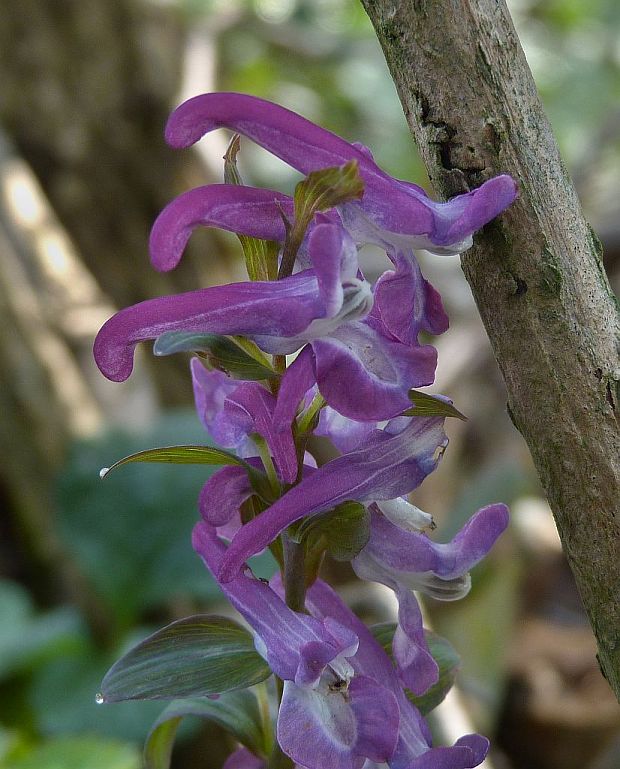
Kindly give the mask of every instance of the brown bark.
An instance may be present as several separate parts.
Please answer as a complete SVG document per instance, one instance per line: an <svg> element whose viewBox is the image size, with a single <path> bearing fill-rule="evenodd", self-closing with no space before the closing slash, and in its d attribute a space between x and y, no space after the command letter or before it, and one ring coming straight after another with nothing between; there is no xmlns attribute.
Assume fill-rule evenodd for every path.
<svg viewBox="0 0 620 769"><path fill-rule="evenodd" d="M505 214L477 235L474 247L462 256L462 263L505 380L511 417L527 442L554 513L560 536L598 642L600 667L620 700L620 436L617 424L620 405L619 314L602 265L600 243L583 216L574 188L565 170L505 4L502 0L362 0L377 32L408 121L436 190L445 197L471 190L496 173L509 173L519 182L520 198Z"/></svg>

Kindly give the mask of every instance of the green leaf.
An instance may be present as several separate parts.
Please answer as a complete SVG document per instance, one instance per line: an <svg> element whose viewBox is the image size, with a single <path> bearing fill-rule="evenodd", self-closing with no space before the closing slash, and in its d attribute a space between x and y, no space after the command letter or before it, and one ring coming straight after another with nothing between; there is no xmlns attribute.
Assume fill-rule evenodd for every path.
<svg viewBox="0 0 620 769"><path fill-rule="evenodd" d="M251 381L257 381L277 377L278 375L271 366L267 358L261 354L262 361L250 355L234 340L228 337L211 334L202 334L180 331L172 331L159 335L154 344L153 351L156 356L165 356L180 352L202 352L206 354L207 361L210 366L223 372L236 379Z"/></svg>
<svg viewBox="0 0 620 769"><path fill-rule="evenodd" d="M243 250L248 274L251 281L268 281L277 279L279 244L276 242L263 240L237 234ZM242 185L243 181L237 168L236 159L240 146L240 136L236 133L232 138L224 158L224 179L226 184Z"/></svg>
<svg viewBox="0 0 620 769"><path fill-rule="evenodd" d="M233 465L246 466L245 462L231 453L221 449L200 445L183 445L177 446L160 447L141 451L127 456L119 460L108 468L103 468L100 472L101 479L105 477L113 470L123 465L136 462L155 463L190 464L225 465Z"/></svg>
<svg viewBox="0 0 620 769"><path fill-rule="evenodd" d="M144 751L144 761L145 769L168 769L174 741L180 721L186 716L194 716L213 721L234 735L235 739L257 755L264 755L265 750L261 719L256 697L248 690L223 693L218 699L192 698L174 701L164 710L153 726L147 738Z"/></svg>
<svg viewBox="0 0 620 769"><path fill-rule="evenodd" d="M364 183L359 173L357 160L352 160L341 166L324 168L311 173L295 187L294 198L295 221L291 224L287 222L287 236L278 273L279 280L292 274L296 256L310 223L317 212L324 211L351 200L360 199L364 191Z"/></svg>
<svg viewBox="0 0 620 769"><path fill-rule="evenodd" d="M370 514L363 504L353 501L346 501L327 513L306 518L299 527L293 536L296 542L306 541L309 552L321 548L326 549L336 561L349 561L361 551L368 541L370 534Z"/></svg>
<svg viewBox="0 0 620 769"><path fill-rule="evenodd" d="M454 684L460 663L460 658L450 643L433 632L425 629L426 640L431 654L439 666L439 679L424 695L415 696L408 690L407 695L410 700L420 711L424 716L440 704ZM391 621L370 626L370 629L374 637L391 657L392 641L397 625Z"/></svg>
<svg viewBox="0 0 620 769"><path fill-rule="evenodd" d="M66 736L45 743L30 751L24 756L12 761L7 765L3 765L3 769L140 769L140 758L138 750L132 745L92 736Z"/></svg>
<svg viewBox="0 0 620 769"><path fill-rule="evenodd" d="M251 634L233 621L222 617L206 615L196 615L175 622L158 631L136 646L116 663L104 677L101 688L101 701L115 702L131 699L171 699L209 695L248 687L266 679L272 673L266 663L256 651Z"/></svg>
<svg viewBox="0 0 620 769"><path fill-rule="evenodd" d="M408 394L410 399L414 404L414 406L404 411L402 416L435 416L454 417L467 422L467 417L455 408L452 403L435 396L415 390L410 390Z"/></svg>
<svg viewBox="0 0 620 769"><path fill-rule="evenodd" d="M62 544L96 593L112 633L117 638L147 613L153 616L163 607L179 601L200 600L202 604L221 596L219 588L200 560L188 551L189 536L196 521L196 501L202 485L219 467L215 465L128 464L101 482L94 469L111 463L109 459L122 457L145 447L177 443L200 444L210 442L193 409L171 411L149 425L145 432L133 433L118 428L93 438L75 443L57 481L55 492L55 505ZM150 713L146 726L151 723L156 714ZM113 658L107 660L104 671L113 662Z"/></svg>
<svg viewBox="0 0 620 769"><path fill-rule="evenodd" d="M0 679L14 676L41 666L50 659L57 658L69 653L79 646L82 624L77 612L67 607L63 607L37 615L32 601L27 591L20 585L7 580L0 580L0 649Z"/></svg>
<svg viewBox="0 0 620 769"><path fill-rule="evenodd" d="M309 224L316 212L327 210L345 202L362 198L364 190L364 183L359 173L357 160L352 160L342 166L325 168L312 172L303 180L297 184L294 194L294 202L296 221L302 221Z"/></svg>

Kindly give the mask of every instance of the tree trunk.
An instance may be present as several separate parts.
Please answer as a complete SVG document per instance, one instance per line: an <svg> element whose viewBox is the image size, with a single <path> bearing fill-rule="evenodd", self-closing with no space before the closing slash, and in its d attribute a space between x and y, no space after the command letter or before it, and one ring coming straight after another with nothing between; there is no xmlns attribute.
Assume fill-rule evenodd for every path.
<svg viewBox="0 0 620 769"><path fill-rule="evenodd" d="M163 130L179 86L184 49L184 32L180 16L169 9L132 0L54 0L23 0L5 5L0 30L0 120L19 153L36 173L54 210L104 293L118 308L159 295L194 289L208 281L205 266L212 270L215 260L197 259L197 243L220 256L231 255L226 243L212 231L196 238L178 271L165 275L155 272L149 264L147 244L151 224L165 204L182 190L193 185L179 178L185 174L198 184L214 181L200 177L195 155L171 150L165 145ZM151 368L165 404L190 401L186 361L179 358Z"/></svg>
<svg viewBox="0 0 620 769"><path fill-rule="evenodd" d="M475 244L461 260L506 383L511 418L527 442L556 519L562 543L598 642L600 667L620 700L620 437L618 426L620 363L619 356L620 320L617 306L602 265L600 243L583 216L576 193L564 167L504 1L499 0L362 0L375 28L411 128L435 188L444 197L471 190L496 173L510 173L519 183L520 197L507 212L477 235Z"/></svg>

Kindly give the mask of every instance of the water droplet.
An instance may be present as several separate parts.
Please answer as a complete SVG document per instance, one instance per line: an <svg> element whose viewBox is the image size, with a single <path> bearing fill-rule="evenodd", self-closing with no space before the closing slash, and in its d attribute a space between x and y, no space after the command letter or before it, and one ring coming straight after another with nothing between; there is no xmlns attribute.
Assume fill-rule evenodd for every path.
<svg viewBox="0 0 620 769"><path fill-rule="evenodd" d="M95 697L95 702L98 704L103 704L104 702L104 697L102 693L100 692L98 692Z"/></svg>
<svg viewBox="0 0 620 769"><path fill-rule="evenodd" d="M99 474L100 478L102 479L106 476L110 469L109 467L104 467L100 469Z"/></svg>

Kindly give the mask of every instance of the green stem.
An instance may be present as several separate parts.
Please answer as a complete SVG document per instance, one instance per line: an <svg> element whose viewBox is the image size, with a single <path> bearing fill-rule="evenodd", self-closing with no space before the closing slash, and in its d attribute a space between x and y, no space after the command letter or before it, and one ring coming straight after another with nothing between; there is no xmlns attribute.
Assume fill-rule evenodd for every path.
<svg viewBox="0 0 620 769"><path fill-rule="evenodd" d="M284 754L276 739L273 742L273 748L270 754L267 764L267 769L292 769L294 765L292 760L285 754ZM282 699L283 689L283 681L275 675L275 678L278 702L280 703Z"/></svg>
<svg viewBox="0 0 620 769"><path fill-rule="evenodd" d="M317 393L314 397L311 403L303 414L298 418L298 431L301 436L309 432L315 418L322 408L326 405L326 401L320 393Z"/></svg>
<svg viewBox="0 0 620 769"><path fill-rule="evenodd" d="M306 590L305 567L305 547L303 543L296 543L285 532L282 537L284 561L283 579L286 605L295 611L300 612L305 612L305 594Z"/></svg>
<svg viewBox="0 0 620 769"><path fill-rule="evenodd" d="M272 490L278 498L281 493L281 487L269 448L264 438L257 434L252 434L252 439L257 448Z"/></svg>
<svg viewBox="0 0 620 769"><path fill-rule="evenodd" d="M268 691L266 682L262 682L256 686L256 693L263 726L263 732L265 740L264 746L266 755L269 756L273 753L275 740L274 739L274 731L270 711Z"/></svg>

